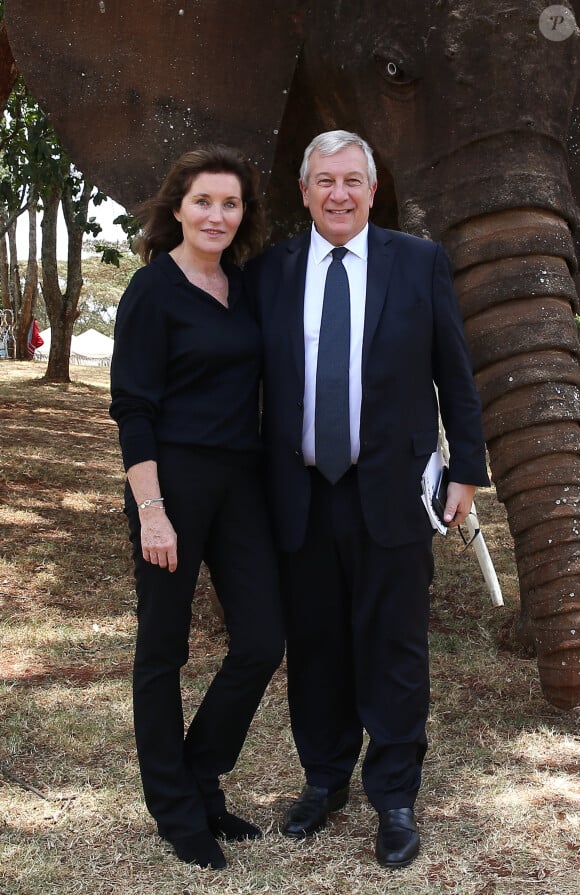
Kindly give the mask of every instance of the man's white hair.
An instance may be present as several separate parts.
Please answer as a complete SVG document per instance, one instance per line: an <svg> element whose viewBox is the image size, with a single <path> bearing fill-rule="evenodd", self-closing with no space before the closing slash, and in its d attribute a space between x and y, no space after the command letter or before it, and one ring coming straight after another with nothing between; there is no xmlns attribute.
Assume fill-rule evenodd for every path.
<svg viewBox="0 0 580 895"><path fill-rule="evenodd" d="M320 134L314 138L305 150L300 170L300 179L306 186L309 176L309 164L312 153L317 150L321 156L333 155L345 148L352 145L358 146L363 152L366 159L369 184L372 188L376 184L377 180L376 168L371 148L365 140L355 133L342 130L335 130Z"/></svg>

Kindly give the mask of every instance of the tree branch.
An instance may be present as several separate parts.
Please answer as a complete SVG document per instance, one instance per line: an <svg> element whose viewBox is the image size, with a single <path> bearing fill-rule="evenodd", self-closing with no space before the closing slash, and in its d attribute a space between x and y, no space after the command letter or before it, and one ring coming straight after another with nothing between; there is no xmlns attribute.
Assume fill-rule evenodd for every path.
<svg viewBox="0 0 580 895"><path fill-rule="evenodd" d="M0 215L0 238L4 237L16 220L33 206L37 200L35 196L31 195L25 204L14 211L6 218Z"/></svg>
<svg viewBox="0 0 580 895"><path fill-rule="evenodd" d="M51 800L39 790L25 781L13 775L4 768L5 767L0 766L0 773L6 781L19 786L25 790L34 794L46 801L50 801Z"/></svg>

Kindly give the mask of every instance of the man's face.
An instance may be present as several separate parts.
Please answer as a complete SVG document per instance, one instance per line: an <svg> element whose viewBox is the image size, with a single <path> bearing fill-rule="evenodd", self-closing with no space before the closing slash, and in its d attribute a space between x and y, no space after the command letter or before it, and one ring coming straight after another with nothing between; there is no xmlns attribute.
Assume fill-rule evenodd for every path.
<svg viewBox="0 0 580 895"><path fill-rule="evenodd" d="M372 188L369 184L366 159L363 151L358 145L350 145L331 155L322 155L316 150L311 154L310 161L308 182L300 184L304 204L309 210L317 230L330 243L335 246L344 245L364 228L367 222L376 190L376 183Z"/></svg>

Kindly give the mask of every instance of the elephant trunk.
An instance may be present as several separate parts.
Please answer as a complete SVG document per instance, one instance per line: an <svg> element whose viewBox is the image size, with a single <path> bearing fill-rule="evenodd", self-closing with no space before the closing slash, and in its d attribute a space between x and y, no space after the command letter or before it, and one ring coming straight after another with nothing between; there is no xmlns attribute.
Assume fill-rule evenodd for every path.
<svg viewBox="0 0 580 895"><path fill-rule="evenodd" d="M577 299L571 272L575 267L574 245L568 225L560 216L537 207L484 214L449 230L443 237L456 273L456 284L482 405L492 473L499 500L505 503L514 543L522 601L519 635L535 644L542 688L548 701L564 709L580 704L580 345L572 311Z"/></svg>

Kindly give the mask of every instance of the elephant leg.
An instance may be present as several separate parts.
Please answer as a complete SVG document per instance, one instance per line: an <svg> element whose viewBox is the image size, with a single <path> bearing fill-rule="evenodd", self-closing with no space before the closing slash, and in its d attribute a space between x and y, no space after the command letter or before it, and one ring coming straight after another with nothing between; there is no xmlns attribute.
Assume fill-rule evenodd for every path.
<svg viewBox="0 0 580 895"><path fill-rule="evenodd" d="M456 272L456 284L483 409L485 432L498 499L505 503L514 544L521 592L520 637L535 646L541 683L546 698L558 707L569 708L580 703L580 348L572 309L577 299L571 272L575 265L572 237L565 221L551 212L534 208L498 212L477 217L449 231L445 238Z"/></svg>

